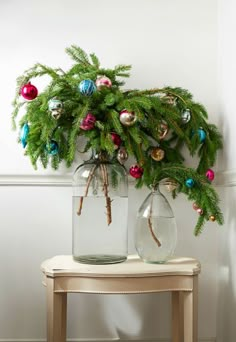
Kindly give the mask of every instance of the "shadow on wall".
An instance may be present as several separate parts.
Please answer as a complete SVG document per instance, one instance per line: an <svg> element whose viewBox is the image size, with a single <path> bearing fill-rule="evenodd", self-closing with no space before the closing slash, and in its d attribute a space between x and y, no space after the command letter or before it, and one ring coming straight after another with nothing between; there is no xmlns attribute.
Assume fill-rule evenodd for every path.
<svg viewBox="0 0 236 342"><path fill-rule="evenodd" d="M222 188L220 195L223 201L223 206L225 222L225 226L220 234L219 245L219 295L217 315L217 342L235 342L236 330L235 318L236 314L236 265L235 261L236 253L236 217L235 213L236 193L236 187L229 187L227 188Z"/></svg>

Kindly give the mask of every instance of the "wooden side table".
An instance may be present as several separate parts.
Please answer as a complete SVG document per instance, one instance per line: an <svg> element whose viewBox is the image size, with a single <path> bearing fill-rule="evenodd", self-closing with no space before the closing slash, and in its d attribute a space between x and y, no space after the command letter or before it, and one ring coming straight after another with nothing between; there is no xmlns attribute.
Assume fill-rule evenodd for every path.
<svg viewBox="0 0 236 342"><path fill-rule="evenodd" d="M43 283L47 289L47 342L66 342L67 297L67 293L123 294L137 294L163 292L172 291L172 342L197 342L197 337L198 275L200 272L200 265L197 260L188 258L178 258L172 259L164 264L148 264L143 262L136 256L130 256L127 261L119 264L103 265L90 265L74 262L72 256L56 256L43 262L41 268L44 275L44 279Z"/></svg>

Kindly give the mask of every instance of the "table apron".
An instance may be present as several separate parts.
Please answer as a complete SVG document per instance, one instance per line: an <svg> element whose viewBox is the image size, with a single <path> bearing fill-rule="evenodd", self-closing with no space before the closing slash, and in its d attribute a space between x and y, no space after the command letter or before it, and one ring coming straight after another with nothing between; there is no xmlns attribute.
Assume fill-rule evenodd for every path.
<svg viewBox="0 0 236 342"><path fill-rule="evenodd" d="M198 276L176 275L165 276L149 277L110 277L75 277L71 276L55 277L54 278L48 277L46 278L54 279L54 284L53 291L57 293L65 292L86 293L115 294L148 293L172 291L193 291L194 278ZM46 279L45 285L47 285L47 279Z"/></svg>

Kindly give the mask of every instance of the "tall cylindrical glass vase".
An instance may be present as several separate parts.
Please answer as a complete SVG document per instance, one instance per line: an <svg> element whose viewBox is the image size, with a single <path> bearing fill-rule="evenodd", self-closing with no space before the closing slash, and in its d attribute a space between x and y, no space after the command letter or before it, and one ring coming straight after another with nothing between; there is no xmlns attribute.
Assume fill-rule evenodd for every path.
<svg viewBox="0 0 236 342"><path fill-rule="evenodd" d="M114 163L110 161L102 154L101 154L79 166L76 170L73 177L73 256L74 260L84 263L93 264L102 264L117 263L125 261L128 253L127 238L128 195L128 189L127 174L125 168L117 162Z"/></svg>

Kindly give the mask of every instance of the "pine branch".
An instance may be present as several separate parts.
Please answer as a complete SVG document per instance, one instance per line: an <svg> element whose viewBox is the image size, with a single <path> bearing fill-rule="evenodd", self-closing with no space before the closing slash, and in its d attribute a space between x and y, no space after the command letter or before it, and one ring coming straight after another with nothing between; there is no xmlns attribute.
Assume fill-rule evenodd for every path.
<svg viewBox="0 0 236 342"><path fill-rule="evenodd" d="M206 170L215 164L218 150L222 148L223 144L221 134L216 126L207 122L207 111L203 105L193 101L193 96L188 90L177 87L169 87L146 89L132 89L124 91L121 87L125 84L122 78L129 77L131 65L117 65L113 69L101 67L98 57L94 53L88 54L78 46L73 45L65 50L75 63L67 72L59 68L54 68L38 63L27 70L17 80L15 97L13 103L12 123L14 128L22 129L23 125L27 122L29 126L25 155L30 158L32 165L36 168L39 161L46 169L49 165L55 170L63 160L68 167L72 164L76 157L77 152L81 149L78 145L78 137L83 136L87 141L84 151L92 148L97 152L106 151L113 160L117 160L117 149L113 142L111 132L120 135L122 147L137 160L134 162L143 168L143 176L135 182L138 189L144 186L150 187L167 178L174 180L179 185L172 193L174 198L180 193L186 194L188 201L195 201L203 210L194 229L197 236L202 230L209 217L213 215L219 224L223 224L223 217L219 205L219 199L216 192L205 176ZM24 101L20 94L21 87L34 79L33 83L37 84L36 78L48 76L50 81L43 91L32 101ZM86 78L96 83L97 77L104 76L109 77L112 87L102 87L87 96L79 89L79 83ZM182 147L186 147L190 155L198 157L198 165L196 169L186 167L182 152ZM120 120L120 112L124 109L133 112L136 119L132 126L125 126ZM61 115L56 121L49 106L49 101L54 98L61 102ZM85 118L88 113L92 113L96 122L87 131L81 128L81 120ZM58 153L51 157L45 146L53 140L59 145ZM152 159L152 149L158 147L165 152L164 158L159 161ZM160 137L160 127L164 123L170 131L165 137ZM187 178L193 178L194 184L193 188L188 188L185 183ZM206 137L204 141L199 140L199 128L204 130ZM188 109L191 119L187 122L183 120L183 115ZM112 186L116 186L119 175L112 174ZM106 171L103 167L104 187L106 188ZM107 211L110 205L109 197L107 192Z"/></svg>

